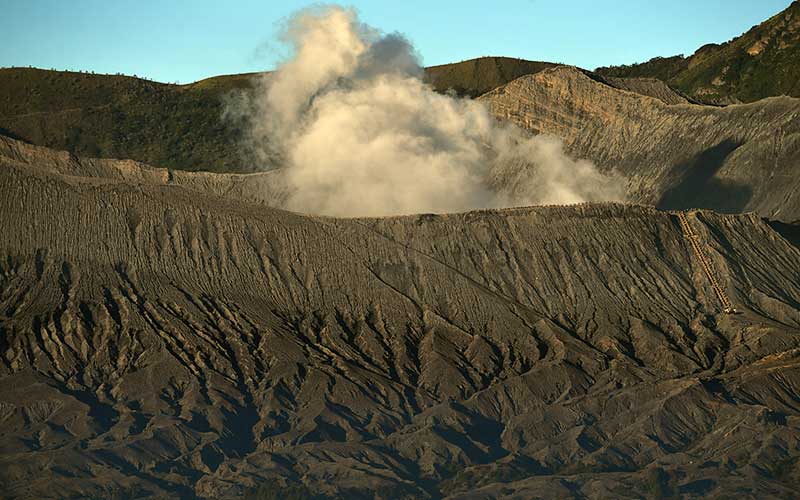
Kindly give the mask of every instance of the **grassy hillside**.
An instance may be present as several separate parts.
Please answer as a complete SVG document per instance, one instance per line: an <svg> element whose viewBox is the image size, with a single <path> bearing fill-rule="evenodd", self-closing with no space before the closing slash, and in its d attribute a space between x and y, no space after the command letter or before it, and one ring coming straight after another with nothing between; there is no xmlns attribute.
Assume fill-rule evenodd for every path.
<svg viewBox="0 0 800 500"><path fill-rule="evenodd" d="M237 131L221 120L223 97L232 91L250 86L250 75L237 75L213 78L188 85L169 85L126 76L62 72L23 68L0 69L0 132L36 144L70 151L82 155L99 157L130 158L160 166L187 170L248 171L236 149Z"/></svg>
<svg viewBox="0 0 800 500"><path fill-rule="evenodd" d="M36 144L94 157L130 158L163 167L185 170L202 170L222 172L245 172L253 170L252 164L242 155L237 143L240 135L235 126L221 119L225 97L235 91L252 87L252 74L218 76L187 85L164 84L126 76L54 71L26 68L0 69L0 133ZM459 95L475 97L525 74L540 71L552 64L505 58L483 58L430 68L427 78L438 91L453 89Z"/></svg>
<svg viewBox="0 0 800 500"><path fill-rule="evenodd" d="M723 104L735 102L752 102L769 96L784 95L800 97L800 1L795 1L786 10L753 28L743 35L720 45L712 44L702 47L690 57L677 56L666 58L656 58L645 63L626 66L597 68L597 72L604 76L623 77L653 77L658 78L694 98L705 102Z"/></svg>
<svg viewBox="0 0 800 500"><path fill-rule="evenodd" d="M502 57L484 57L463 62L430 67L426 69L426 76L437 91L447 91L451 89L459 95L474 98L492 90L526 74L532 74L557 65L552 63Z"/></svg>

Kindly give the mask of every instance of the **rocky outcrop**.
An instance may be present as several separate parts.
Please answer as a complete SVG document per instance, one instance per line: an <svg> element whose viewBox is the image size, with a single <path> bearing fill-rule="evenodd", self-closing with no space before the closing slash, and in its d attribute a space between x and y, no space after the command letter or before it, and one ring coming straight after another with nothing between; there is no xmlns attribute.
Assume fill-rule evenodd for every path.
<svg viewBox="0 0 800 500"><path fill-rule="evenodd" d="M726 213L755 212L767 217L790 222L800 218L800 99L784 97L766 99L752 104L719 107L684 104L668 105L660 99L618 89L591 78L577 68L559 67L522 77L480 98L498 119L510 121L536 134L552 134L563 139L569 153L577 157L590 159L605 170L614 169L628 177L629 200L668 209L707 208Z"/></svg>
<svg viewBox="0 0 800 500"><path fill-rule="evenodd" d="M674 493L685 497L709 495L791 496L797 483L800 416L800 251L756 216L693 212L687 217L719 284L741 314L726 315L675 214L640 206L608 204L369 219L337 219L301 216L226 195L222 187L239 181L217 177L203 185L128 162L92 161L16 146L17 156L0 155L0 396L0 496L7 498L227 498L267 481L302 483L315 492L346 498L425 498L638 497Z"/></svg>

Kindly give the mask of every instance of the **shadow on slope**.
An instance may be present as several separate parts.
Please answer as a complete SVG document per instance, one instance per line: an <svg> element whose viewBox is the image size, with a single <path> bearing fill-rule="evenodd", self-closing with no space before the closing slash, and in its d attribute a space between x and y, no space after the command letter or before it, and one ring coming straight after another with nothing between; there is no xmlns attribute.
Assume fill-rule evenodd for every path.
<svg viewBox="0 0 800 500"><path fill-rule="evenodd" d="M800 221L796 221L793 223L786 223L778 221L765 219L765 221L770 227L784 238L788 242L800 250Z"/></svg>
<svg viewBox="0 0 800 500"><path fill-rule="evenodd" d="M743 143L727 139L697 155L687 162L677 166L675 170L681 177L680 181L663 194L657 204L657 208L664 210L681 210L693 208L710 209L723 213L741 213L747 205L752 196L752 188L746 185L737 184L729 180L722 180L715 177L727 159Z"/></svg>
<svg viewBox="0 0 800 500"><path fill-rule="evenodd" d="M27 142L23 138L12 132L2 127L0 127L0 135L5 136L18 141Z"/></svg>

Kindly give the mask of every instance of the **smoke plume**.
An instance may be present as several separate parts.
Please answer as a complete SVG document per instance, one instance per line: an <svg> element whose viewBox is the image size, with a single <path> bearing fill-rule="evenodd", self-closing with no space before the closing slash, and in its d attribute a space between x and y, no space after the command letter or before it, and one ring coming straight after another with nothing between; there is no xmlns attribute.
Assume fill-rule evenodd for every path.
<svg viewBox="0 0 800 500"><path fill-rule="evenodd" d="M287 21L282 40L291 46L293 57L267 76L254 95L242 101L232 111L246 118L250 150L263 165L279 165L289 191L284 207L299 212L339 216L370 216L433 212L449 212L527 204L551 204L622 199L623 182L600 174L590 162L568 159L557 139L544 136L532 137L515 128L497 123L480 102L435 93L422 79L423 71L412 45L401 34L385 34L359 22L355 10L330 6L303 10Z"/></svg>

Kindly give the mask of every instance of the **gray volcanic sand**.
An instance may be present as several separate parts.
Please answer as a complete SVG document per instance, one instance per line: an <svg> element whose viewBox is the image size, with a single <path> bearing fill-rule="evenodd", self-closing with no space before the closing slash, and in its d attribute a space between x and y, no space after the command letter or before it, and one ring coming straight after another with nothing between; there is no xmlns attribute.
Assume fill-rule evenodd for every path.
<svg viewBox="0 0 800 500"><path fill-rule="evenodd" d="M353 499L359 492L381 498L651 497L666 492L690 496L792 497L800 480L800 370L800 251L757 216L694 212L688 216L722 287L742 314L725 315L674 214L636 205L604 204L369 219L336 219L296 215L247 200L235 190L252 180L206 174L173 174L129 162L91 161L5 140L0 159L0 496L7 498L107 498L111 497L228 498L269 479L304 483L312 490Z"/></svg>

